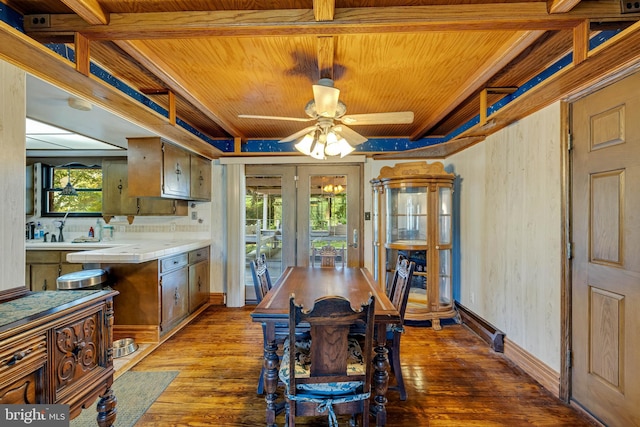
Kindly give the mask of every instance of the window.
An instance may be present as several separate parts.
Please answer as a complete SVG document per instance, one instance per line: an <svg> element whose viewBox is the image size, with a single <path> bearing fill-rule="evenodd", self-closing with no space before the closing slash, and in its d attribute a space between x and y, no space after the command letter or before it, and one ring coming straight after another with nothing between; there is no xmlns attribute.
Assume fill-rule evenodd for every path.
<svg viewBox="0 0 640 427"><path fill-rule="evenodd" d="M88 166L77 164L72 164L61 166L43 166L43 204L42 208L43 216L59 216L68 213L72 216L100 216L102 208L102 169L98 166ZM69 181L78 194L72 196L63 194L63 190Z"/></svg>

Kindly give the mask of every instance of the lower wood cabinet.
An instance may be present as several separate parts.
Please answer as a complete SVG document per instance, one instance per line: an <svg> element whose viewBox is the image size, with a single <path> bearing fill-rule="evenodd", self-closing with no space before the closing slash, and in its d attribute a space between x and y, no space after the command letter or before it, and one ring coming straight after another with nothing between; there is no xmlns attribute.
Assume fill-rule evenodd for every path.
<svg viewBox="0 0 640 427"><path fill-rule="evenodd" d="M114 332L117 338L133 337L140 342L158 342L165 335L174 330L177 325L209 300L209 247L195 250L137 264L103 264L99 266L107 271L114 287L119 293L114 302L115 320Z"/></svg>
<svg viewBox="0 0 640 427"><path fill-rule="evenodd" d="M189 254L189 310L191 313L208 301L210 292L209 267L209 247L191 251Z"/></svg>
<svg viewBox="0 0 640 427"><path fill-rule="evenodd" d="M160 267L161 309L160 329L161 333L168 331L174 325L183 319L188 315L189 286L188 269L188 254L181 254L160 260Z"/></svg>
<svg viewBox="0 0 640 427"><path fill-rule="evenodd" d="M26 250L26 281L25 285L32 291L44 291L57 289L56 279L61 275L82 270L83 264L67 263L66 258L67 254L75 251L43 250Z"/></svg>
<svg viewBox="0 0 640 427"><path fill-rule="evenodd" d="M55 303L55 298L49 298L41 293L27 293L21 298L0 304L0 313L6 310L8 314L0 322L0 404L68 404L70 408L70 417L75 418L83 408L92 404L98 396L102 396L97 406L105 409L99 413L100 426L112 425L116 416L116 400L110 388L113 382L113 299L117 292L110 290L98 291L60 291L73 293L74 300ZM47 308L38 314L33 314L33 307ZM9 322L3 323L9 316L13 317Z"/></svg>

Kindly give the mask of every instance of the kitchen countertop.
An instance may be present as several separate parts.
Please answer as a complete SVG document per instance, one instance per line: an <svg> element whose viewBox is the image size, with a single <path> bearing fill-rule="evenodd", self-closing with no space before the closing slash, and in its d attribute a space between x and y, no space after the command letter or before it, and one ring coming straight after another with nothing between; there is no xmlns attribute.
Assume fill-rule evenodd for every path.
<svg viewBox="0 0 640 427"><path fill-rule="evenodd" d="M92 249L103 249L118 246L135 244L138 241L106 241L82 243L64 242L53 242L31 241L27 240L24 247L28 250L76 250L80 251Z"/></svg>
<svg viewBox="0 0 640 427"><path fill-rule="evenodd" d="M148 240L146 241L118 241L87 243L26 243L26 249L72 250L82 251L68 254L67 261L71 263L141 263L205 247L211 244L211 240L174 240L170 241L158 240Z"/></svg>

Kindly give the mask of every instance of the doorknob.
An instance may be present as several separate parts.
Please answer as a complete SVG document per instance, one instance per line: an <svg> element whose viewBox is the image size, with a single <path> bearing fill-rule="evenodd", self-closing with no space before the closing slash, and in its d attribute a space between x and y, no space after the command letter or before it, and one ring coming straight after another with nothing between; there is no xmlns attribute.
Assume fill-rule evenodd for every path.
<svg viewBox="0 0 640 427"><path fill-rule="evenodd" d="M358 231L357 229L353 229L353 234L352 243L348 245L351 247L356 248L358 247Z"/></svg>

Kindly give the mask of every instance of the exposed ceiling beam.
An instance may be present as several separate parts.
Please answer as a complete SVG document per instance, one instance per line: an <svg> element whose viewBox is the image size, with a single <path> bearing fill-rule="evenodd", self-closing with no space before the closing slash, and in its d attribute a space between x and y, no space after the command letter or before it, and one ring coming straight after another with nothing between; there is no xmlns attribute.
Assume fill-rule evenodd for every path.
<svg viewBox="0 0 640 427"><path fill-rule="evenodd" d="M317 57L319 73L319 78L328 78L333 80L334 52L334 37L330 36L322 36L317 38Z"/></svg>
<svg viewBox="0 0 640 427"><path fill-rule="evenodd" d="M396 32L492 30L552 30L573 28L586 19L594 18L600 21L615 20L639 20L637 14L621 15L619 2L581 2L570 12L560 14L548 14L545 3L538 2L474 5L470 4L454 5L336 9L334 20L329 22L315 22L314 10L294 9L280 10L212 11L111 14L109 25L90 25L75 14L62 14L50 15L50 28L35 28L28 16L24 16L25 31L31 36L38 39L61 34L80 32L90 39L109 40L204 37L209 36L244 36L325 35Z"/></svg>
<svg viewBox="0 0 640 427"><path fill-rule="evenodd" d="M100 25L109 24L109 14L104 11L97 0L60 0L85 21L89 24L96 25Z"/></svg>
<svg viewBox="0 0 640 427"><path fill-rule="evenodd" d="M188 87L180 81L178 76L182 74L180 70L173 70L164 60L153 53L141 43L122 41L117 41L116 44L149 71L157 77L169 88L176 94L180 96L190 103L229 134L231 136L244 138L244 135L232 124L224 120L214 113L216 109L215 105L210 105L211 100L206 101L207 97L203 95L194 94Z"/></svg>
<svg viewBox="0 0 640 427"><path fill-rule="evenodd" d="M313 0L314 17L316 21L331 21L334 19L335 7L335 0Z"/></svg>
<svg viewBox="0 0 640 427"><path fill-rule="evenodd" d="M580 0L547 0L547 6L550 13L564 13L568 12L574 8L574 7L580 3Z"/></svg>
<svg viewBox="0 0 640 427"><path fill-rule="evenodd" d="M488 59L486 67L479 67L478 71L467 80L456 92L452 93L449 98L442 101L440 104L447 107L441 110L436 111L424 121L420 128L410 136L410 140L416 140L421 138L449 114L457 108L465 100L486 85L486 82L539 38L545 32L539 31L535 31L521 34L515 36L505 44L501 50L496 52L492 57Z"/></svg>
<svg viewBox="0 0 640 427"><path fill-rule="evenodd" d="M222 152L184 129L170 124L167 118L141 105L120 91L90 75L86 76L76 71L73 63L63 58L0 20L0 58L53 85L75 96L81 97L106 110L146 129L160 136L192 150L199 154L211 158L218 157Z"/></svg>
<svg viewBox="0 0 640 427"><path fill-rule="evenodd" d="M590 51L587 59L577 64L569 64L550 79L539 84L533 89L526 92L488 117L489 121L492 125L490 132L483 126L477 125L462 133L459 137L480 136L495 132L557 101L603 87L616 78L621 78L622 74L627 75L640 69L640 21L620 33L615 37Z"/></svg>

